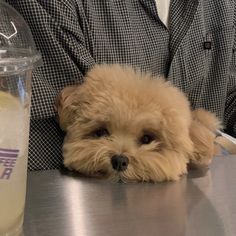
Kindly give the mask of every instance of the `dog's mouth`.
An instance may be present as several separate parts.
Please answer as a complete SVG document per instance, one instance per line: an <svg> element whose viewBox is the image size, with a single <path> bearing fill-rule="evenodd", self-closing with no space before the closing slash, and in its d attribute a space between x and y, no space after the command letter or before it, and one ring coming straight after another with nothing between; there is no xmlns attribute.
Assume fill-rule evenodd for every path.
<svg viewBox="0 0 236 236"><path fill-rule="evenodd" d="M102 179L108 178L108 173L106 171L102 170L99 170L94 172L89 174L90 177L97 178L104 178Z"/></svg>
<svg viewBox="0 0 236 236"><path fill-rule="evenodd" d="M105 179L115 183L130 183L137 182L138 180L126 178L128 177L125 174L125 170L124 172L120 172L114 171L110 172L105 170L98 170L93 172L87 173L83 173L79 172L82 176L90 178Z"/></svg>
<svg viewBox="0 0 236 236"><path fill-rule="evenodd" d="M100 170L95 172L94 172L87 175L89 177L102 179L106 179L112 182L118 182L116 183L120 182L124 183L131 182L129 181L123 176L124 175L118 172L108 173L108 172L104 170Z"/></svg>

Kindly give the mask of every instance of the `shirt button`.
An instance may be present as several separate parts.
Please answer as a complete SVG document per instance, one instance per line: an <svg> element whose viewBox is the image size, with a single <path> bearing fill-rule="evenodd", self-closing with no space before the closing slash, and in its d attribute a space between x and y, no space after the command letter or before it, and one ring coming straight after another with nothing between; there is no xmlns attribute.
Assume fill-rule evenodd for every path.
<svg viewBox="0 0 236 236"><path fill-rule="evenodd" d="M204 49L206 50L210 50L212 47L212 43L209 41L205 42L204 43Z"/></svg>

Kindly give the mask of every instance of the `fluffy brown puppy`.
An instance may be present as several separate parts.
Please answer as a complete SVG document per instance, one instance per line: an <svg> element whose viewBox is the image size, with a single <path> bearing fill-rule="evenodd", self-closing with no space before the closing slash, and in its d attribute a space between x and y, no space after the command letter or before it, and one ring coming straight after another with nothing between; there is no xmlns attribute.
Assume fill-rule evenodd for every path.
<svg viewBox="0 0 236 236"><path fill-rule="evenodd" d="M112 65L96 65L85 77L85 82L81 85L66 87L60 94L57 100L57 108L60 126L66 133L63 147L64 165L69 168L90 176L103 176L112 180L125 182L138 181L150 181L157 182L169 180L178 180L180 176L187 172L187 164L191 163L195 166L204 166L210 163L215 151L214 143L215 137L214 131L219 127L219 123L214 115L202 109L191 111L188 100L180 90L161 78L155 78L149 74L145 74L128 66Z"/></svg>

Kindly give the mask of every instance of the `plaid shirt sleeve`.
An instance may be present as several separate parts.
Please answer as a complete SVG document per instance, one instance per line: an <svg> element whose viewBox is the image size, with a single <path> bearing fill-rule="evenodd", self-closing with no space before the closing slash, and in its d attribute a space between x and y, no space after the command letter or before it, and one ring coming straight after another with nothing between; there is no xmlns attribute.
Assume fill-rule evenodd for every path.
<svg viewBox="0 0 236 236"><path fill-rule="evenodd" d="M226 104L225 109L225 115L224 119L225 123L225 131L231 135L235 137L236 137L236 1L234 1L234 27L235 33L234 44L233 48L232 59L229 77L229 87L232 88L228 91Z"/></svg>
<svg viewBox="0 0 236 236"><path fill-rule="evenodd" d="M23 16L28 23L31 29L37 47L41 52L43 61L43 65L34 72L33 80L32 113L32 118L37 119L50 117L54 115L53 110L54 102L55 98L60 90L67 85L78 83L81 83L85 72L95 64L94 60L91 55L83 35L82 29L83 24L78 21L77 9L73 5L72 1L62 1L26 0L14 1L8 0L7 2L14 6ZM83 12L81 12L82 17Z"/></svg>
<svg viewBox="0 0 236 236"><path fill-rule="evenodd" d="M233 136L234 137L236 137L236 88L234 85L234 88L230 91L229 92L227 96L226 106L225 113L225 129L226 133L227 133ZM234 80L236 79L236 75L234 75Z"/></svg>

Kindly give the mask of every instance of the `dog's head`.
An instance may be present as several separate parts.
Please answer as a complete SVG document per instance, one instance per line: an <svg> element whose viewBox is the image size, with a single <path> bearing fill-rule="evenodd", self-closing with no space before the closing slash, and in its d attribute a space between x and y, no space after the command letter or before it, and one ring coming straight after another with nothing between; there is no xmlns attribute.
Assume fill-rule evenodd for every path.
<svg viewBox="0 0 236 236"><path fill-rule="evenodd" d="M136 181L152 181L175 180L186 171L186 164L188 160L188 156L193 147L189 134L189 128L191 121L191 114L188 101L180 91L161 78L157 79L148 74L144 74L127 66L111 65L100 65L95 67L85 76L85 81L82 85L67 87L60 93L57 102L60 126L66 133L63 149L64 161L65 166L87 175L94 176L100 175L116 181L120 180L125 182Z"/></svg>

